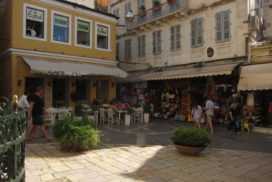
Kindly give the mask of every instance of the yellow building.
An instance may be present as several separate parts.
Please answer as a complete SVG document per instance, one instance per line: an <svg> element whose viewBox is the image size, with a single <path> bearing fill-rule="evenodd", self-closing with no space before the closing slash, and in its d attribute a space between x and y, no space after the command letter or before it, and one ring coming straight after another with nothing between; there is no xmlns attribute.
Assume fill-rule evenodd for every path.
<svg viewBox="0 0 272 182"><path fill-rule="evenodd" d="M116 94L115 81L116 77L124 77L128 74L116 67L115 34L116 17L110 14L104 13L82 6L60 0L3 0L0 6L0 21L1 25L0 34L0 96L9 96L15 94L22 95L24 91L28 91L33 92L36 86L41 86L45 88L45 103L47 107L56 106L72 106L79 101L84 101L88 103L95 99L104 100L110 100L114 98Z"/></svg>

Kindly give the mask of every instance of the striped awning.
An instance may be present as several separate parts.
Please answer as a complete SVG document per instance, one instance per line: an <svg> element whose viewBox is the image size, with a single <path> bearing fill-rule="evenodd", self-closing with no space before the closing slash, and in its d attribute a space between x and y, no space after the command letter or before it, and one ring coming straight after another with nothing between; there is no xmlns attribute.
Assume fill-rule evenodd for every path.
<svg viewBox="0 0 272 182"><path fill-rule="evenodd" d="M232 63L224 64L215 64L203 65L195 67L184 68L180 67L175 67L172 69L165 70L160 72L151 72L146 74L141 77L141 80L159 80L178 79L185 78L204 77L210 76L225 75L230 75L236 66L242 62L230 62Z"/></svg>
<svg viewBox="0 0 272 182"><path fill-rule="evenodd" d="M242 67L241 72L240 79L238 85L238 91L242 91L261 90L267 90L272 89L272 63L265 63L267 64L263 64L247 65Z"/></svg>

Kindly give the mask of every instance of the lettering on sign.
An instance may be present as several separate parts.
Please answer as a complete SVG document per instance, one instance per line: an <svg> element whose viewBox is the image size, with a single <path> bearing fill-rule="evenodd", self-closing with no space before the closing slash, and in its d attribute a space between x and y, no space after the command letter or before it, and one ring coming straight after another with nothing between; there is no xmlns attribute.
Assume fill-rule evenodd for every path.
<svg viewBox="0 0 272 182"><path fill-rule="evenodd" d="M40 10L38 10L31 8L27 8L26 16L28 17L25 17L29 20L40 22L43 22L44 20L44 12Z"/></svg>
<svg viewBox="0 0 272 182"><path fill-rule="evenodd" d="M49 69L48 74L52 75L61 76L81 76L83 75L79 72L77 72L65 73L65 71L57 70L50 70Z"/></svg>
<svg viewBox="0 0 272 182"><path fill-rule="evenodd" d="M104 26L98 25L97 31L98 35L105 36L109 35L108 34L108 27Z"/></svg>

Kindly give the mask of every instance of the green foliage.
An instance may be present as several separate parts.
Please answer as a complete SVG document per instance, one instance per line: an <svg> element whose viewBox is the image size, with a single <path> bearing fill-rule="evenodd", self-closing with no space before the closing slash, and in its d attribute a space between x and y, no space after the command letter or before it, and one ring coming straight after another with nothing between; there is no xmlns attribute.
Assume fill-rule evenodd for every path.
<svg viewBox="0 0 272 182"><path fill-rule="evenodd" d="M155 1L154 2L154 7L157 7L161 5L160 3L161 2L157 0Z"/></svg>
<svg viewBox="0 0 272 182"><path fill-rule="evenodd" d="M69 132L68 132L63 136L60 138L59 139L60 144L63 149L70 151L81 151L89 149L91 147L97 147L100 143L100 132L89 125L83 126L76 126L70 125Z"/></svg>
<svg viewBox="0 0 272 182"><path fill-rule="evenodd" d="M130 107L128 108L127 109L127 114L131 114L135 111Z"/></svg>
<svg viewBox="0 0 272 182"><path fill-rule="evenodd" d="M142 11L145 11L146 9L144 5L142 5L138 8Z"/></svg>
<svg viewBox="0 0 272 182"><path fill-rule="evenodd" d="M64 119L66 120L61 120L57 121L53 127L53 134L64 150L73 151L81 151L97 147L100 143L100 132L96 129L94 129L94 123L85 116L84 116L81 121L76 121L70 118Z"/></svg>
<svg viewBox="0 0 272 182"><path fill-rule="evenodd" d="M202 129L191 127L180 127L180 128L176 130L174 134L171 138L174 143L176 144L188 146L196 146L194 147L206 146L211 143L211 139L207 131L206 131Z"/></svg>
<svg viewBox="0 0 272 182"><path fill-rule="evenodd" d="M150 113L151 112L151 108L150 104L145 104L143 108L145 114L146 113Z"/></svg>
<svg viewBox="0 0 272 182"><path fill-rule="evenodd" d="M75 107L74 112L76 116L83 116L83 109L84 109L82 105L83 104L76 104Z"/></svg>

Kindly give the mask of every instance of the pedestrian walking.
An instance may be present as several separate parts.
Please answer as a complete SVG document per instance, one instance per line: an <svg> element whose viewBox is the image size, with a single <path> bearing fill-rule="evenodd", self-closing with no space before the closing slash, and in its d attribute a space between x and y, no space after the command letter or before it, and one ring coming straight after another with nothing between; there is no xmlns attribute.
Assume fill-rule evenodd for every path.
<svg viewBox="0 0 272 182"><path fill-rule="evenodd" d="M193 106L192 112L194 124L196 128L201 128L201 124L200 123L202 115L202 108L200 104L195 104L197 105Z"/></svg>
<svg viewBox="0 0 272 182"><path fill-rule="evenodd" d="M32 133L35 131L36 127L39 127L43 136L45 137L47 141L53 140L53 138L49 137L46 132L44 123L43 119L44 109L44 102L42 98L43 98L44 92L43 88L39 87L37 87L35 91L35 93L31 99L30 103L29 112L28 118L31 119L32 117L32 123L29 134L28 135L27 140L31 140Z"/></svg>
<svg viewBox="0 0 272 182"><path fill-rule="evenodd" d="M214 133L213 125L212 121L214 116L214 109L215 105L213 101L212 101L210 97L208 98L207 99L205 104L205 108L204 108L206 116L206 120L207 124L206 123L206 128L208 127L210 128L210 132L213 133Z"/></svg>
<svg viewBox="0 0 272 182"><path fill-rule="evenodd" d="M240 134L241 130L241 120L240 122L241 113L240 108L237 102L236 102L232 104L230 108L230 120L228 128L228 130L230 133L233 127L235 131L238 134Z"/></svg>

